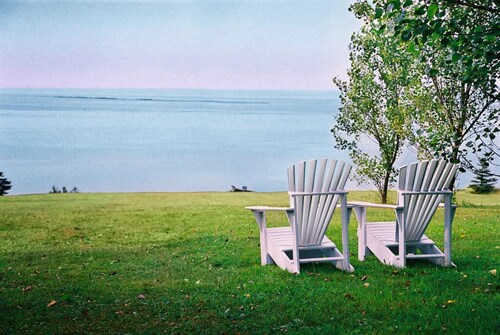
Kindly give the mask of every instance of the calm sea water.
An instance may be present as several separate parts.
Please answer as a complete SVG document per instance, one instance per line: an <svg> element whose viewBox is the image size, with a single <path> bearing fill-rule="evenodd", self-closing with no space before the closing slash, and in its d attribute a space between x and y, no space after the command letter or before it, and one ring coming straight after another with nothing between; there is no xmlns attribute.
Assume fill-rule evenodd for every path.
<svg viewBox="0 0 500 335"><path fill-rule="evenodd" d="M0 91L0 170L14 185L9 194L47 193L53 185L70 189L75 186L82 192L228 191L232 185L238 187L245 186L254 191L286 191L286 168L298 161L311 158L330 157L349 161L348 153L335 150L330 128L340 105L337 93L332 92L169 90L137 90L5 89ZM407 150L402 155L395 166L403 165L416 159L415 153ZM471 173L460 176L458 187L466 187L472 177ZM355 182L348 182L348 188L375 189L369 185L358 186ZM364 148L372 153L377 151L373 143L365 140Z"/></svg>
<svg viewBox="0 0 500 335"><path fill-rule="evenodd" d="M244 185L255 191L286 191L286 168L297 161L317 157L334 157L347 160L347 154L335 151L330 131L339 102L336 92L223 91L189 90L0 90L0 169L13 184L10 194L47 193L53 185L70 189L75 186L84 192L189 191L227 191L233 185L239 187Z"/></svg>

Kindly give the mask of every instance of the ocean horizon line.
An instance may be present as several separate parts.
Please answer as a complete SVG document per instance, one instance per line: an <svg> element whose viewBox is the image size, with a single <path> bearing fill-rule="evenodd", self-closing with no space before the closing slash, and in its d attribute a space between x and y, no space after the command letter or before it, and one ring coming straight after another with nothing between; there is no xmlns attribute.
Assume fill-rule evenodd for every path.
<svg viewBox="0 0 500 335"><path fill-rule="evenodd" d="M322 88L324 89L301 89L285 88L281 89L273 88L222 88L177 88L145 87L0 87L0 91L15 90L106 90L113 91L126 90L149 91L209 91L218 92L222 91L243 92L274 92L278 93L285 92L298 92L311 93L315 92L326 93L341 93L338 89L334 88L330 89Z"/></svg>
<svg viewBox="0 0 500 335"><path fill-rule="evenodd" d="M84 100L88 99L93 100L114 100L131 101L156 102L179 103L191 103L195 102L208 103L235 104L270 104L267 102L263 102L255 101L257 102L239 101L234 101L212 100L192 100L170 99L166 99L144 98L120 98L116 97L96 96L70 96L72 95L64 96L56 95L52 98L65 99L80 99Z"/></svg>

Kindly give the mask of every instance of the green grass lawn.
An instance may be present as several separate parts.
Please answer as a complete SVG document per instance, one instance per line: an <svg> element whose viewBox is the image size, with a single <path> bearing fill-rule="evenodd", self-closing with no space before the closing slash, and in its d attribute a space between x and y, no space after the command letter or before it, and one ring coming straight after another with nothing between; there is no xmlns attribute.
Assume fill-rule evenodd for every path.
<svg viewBox="0 0 500 335"><path fill-rule="evenodd" d="M144 334L282 334L404 334L408 333L431 334L500 334L499 283L495 270L500 270L498 258L500 245L500 193L480 197L461 190L457 196L458 207L453 228L453 260L458 268L441 268L427 262L411 262L406 269L398 270L381 264L372 256L365 263L357 260L356 218L352 216L350 226L351 262L355 269L354 273L344 273L327 264L305 264L300 275L293 275L274 266L260 266L259 234L253 215L243 207L251 205L287 206L287 193L210 193L68 194L0 197L0 334L60 334L65 333ZM441 245L443 212L439 210L428 233ZM340 244L339 212L326 234ZM370 210L369 219L392 220L393 212L387 210ZM351 192L349 200L375 200L375 194L367 192ZM267 219L276 224L286 224L285 215L271 212Z"/></svg>

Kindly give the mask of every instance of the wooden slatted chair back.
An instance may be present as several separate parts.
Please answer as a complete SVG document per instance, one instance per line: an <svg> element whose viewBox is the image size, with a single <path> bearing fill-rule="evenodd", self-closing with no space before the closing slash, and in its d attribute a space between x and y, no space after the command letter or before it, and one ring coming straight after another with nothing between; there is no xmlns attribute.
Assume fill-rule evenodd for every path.
<svg viewBox="0 0 500 335"><path fill-rule="evenodd" d="M457 165L441 160L431 160L418 162L405 166L401 167L399 174L398 189L398 206L405 206L404 192L419 192L419 194L414 194L406 195L407 199L405 211L406 232L405 241L417 241L421 239L435 212L439 204L443 198L443 194L436 194L432 192L448 191L449 187L455 176Z"/></svg>
<svg viewBox="0 0 500 335"><path fill-rule="evenodd" d="M289 192L329 192L343 190L351 170L351 166L343 161L330 160L326 159L315 159L307 162L302 161L288 168L288 180ZM290 197L291 207L295 208L295 217L297 228L299 246L320 245L338 202L340 196L329 194L321 194L319 195L307 195Z"/></svg>

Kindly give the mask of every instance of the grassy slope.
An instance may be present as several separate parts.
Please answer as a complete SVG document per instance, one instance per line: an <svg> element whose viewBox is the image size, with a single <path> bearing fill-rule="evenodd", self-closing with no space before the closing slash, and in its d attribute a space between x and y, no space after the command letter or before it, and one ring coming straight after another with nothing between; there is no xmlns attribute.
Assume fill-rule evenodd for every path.
<svg viewBox="0 0 500 335"><path fill-rule="evenodd" d="M350 233L351 262L356 270L353 274L343 273L326 264L304 264L302 275L294 276L274 266L261 267L259 263L258 231L252 215L243 208L249 205L287 205L287 195L283 193L66 194L0 197L0 333L291 333L311 334L322 333L378 334L383 333L499 333L499 281L489 270L498 269L500 206L500 194L481 196L460 192L457 197L459 205L453 228L453 259L458 268L440 268L425 262L411 263L406 269L397 271L381 264L372 256L365 263L357 260L356 219L351 218ZM440 245L442 212L438 212L429 233ZM339 218L337 214L327 234L335 241L340 242ZM392 219L392 211L374 210L369 212L369 219ZM352 192L349 199L374 200L374 193ZM286 217L273 213L268 216L269 221L285 224Z"/></svg>

